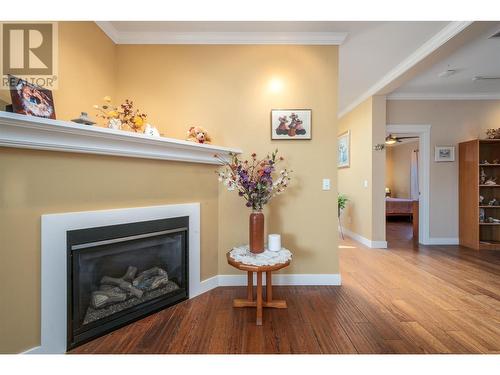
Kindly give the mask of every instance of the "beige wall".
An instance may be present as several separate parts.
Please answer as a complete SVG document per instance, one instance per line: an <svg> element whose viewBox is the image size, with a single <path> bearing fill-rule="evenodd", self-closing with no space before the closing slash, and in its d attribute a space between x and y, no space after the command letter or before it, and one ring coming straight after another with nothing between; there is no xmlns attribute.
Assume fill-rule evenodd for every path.
<svg viewBox="0 0 500 375"><path fill-rule="evenodd" d="M372 182L371 186L372 202L372 235L371 240L385 242L386 238L385 196L385 149L381 151L374 151L373 146L377 144L384 144L386 135L386 98L383 96L374 96L372 99L372 138L370 147L372 159Z"/></svg>
<svg viewBox="0 0 500 375"><path fill-rule="evenodd" d="M201 268L202 279L217 274L217 222L218 214L217 183L213 176L213 169L204 165L156 161L143 159L111 157L0 148L0 174L2 178L0 185L0 278L0 300L9 302L0 304L0 352L17 352L39 345L40 323L40 217L43 214L102 209L146 206L172 203L201 202L202 241ZM194 189L193 186L203 186L203 189Z"/></svg>
<svg viewBox="0 0 500 375"><path fill-rule="evenodd" d="M372 235L371 217L372 213L371 189L369 189L371 185L371 136L372 114L372 98L365 101L350 112L342 117L339 122L339 134L350 130L350 167L338 169L338 188L339 192L346 195L349 200L343 213L341 219L345 228L366 238L370 239ZM368 181L368 188L363 186L364 180Z"/></svg>
<svg viewBox="0 0 500 375"><path fill-rule="evenodd" d="M385 151L373 151L373 144L384 143L385 133L385 98L375 96L366 100L352 111L342 117L339 122L339 134L349 129L351 136L350 147L350 167L338 169L339 192L347 195L349 201L342 216L342 222L345 228L372 241L385 241L385 203L384 199L385 183ZM364 181L368 181L367 187L364 186Z"/></svg>
<svg viewBox="0 0 500 375"><path fill-rule="evenodd" d="M166 135L182 139L190 125L201 125L209 130L216 144L240 147L248 154L254 151L261 155L278 148L295 172L291 189L284 195L272 202L266 211L267 233L282 232L284 244L294 251L294 263L282 272L291 273L337 273L336 189L321 191L321 178L330 178L335 182L336 161L335 144L336 133L337 48L324 46L144 46L119 45L117 59L123 63L119 64L117 79L120 98L133 97L138 105L149 114L152 122ZM220 189L219 212L219 274L238 273L226 263L225 254L233 245L247 242L248 212L239 196ZM312 108L313 141L270 141L270 112L272 108ZM280 79L284 86L282 92L272 92L268 86L272 79Z"/></svg>
<svg viewBox="0 0 500 375"><path fill-rule="evenodd" d="M407 142L388 147L386 153L386 186L390 187L392 192L391 196L398 198L410 198L411 191L410 187L411 175L411 156L414 151L418 149L418 141L413 141L411 142Z"/></svg>
<svg viewBox="0 0 500 375"><path fill-rule="evenodd" d="M60 89L54 93L58 118L71 119L83 111L94 113L91 107L105 95L131 99L150 116L150 121L169 137L184 138L188 125L199 124L209 129L217 144L239 147L248 152L255 151L261 154L279 148L294 171L294 180L289 192L272 202L266 212L267 231L283 233L284 244L294 250L294 261L285 273L338 273L336 190L321 192L321 178L331 178L335 187L336 153L337 47L314 46L116 46L92 23L61 23L60 28ZM202 208L202 279L215 275L237 272L226 265L223 255L232 245L247 242L248 211L238 197L223 190L218 184L212 166L148 160L1 148L0 153L0 249L1 301L11 301L0 308L0 352L18 352L39 345L40 273L40 214L49 213L199 201ZM313 141L270 141L269 113L271 108L311 108L313 113ZM285 86L281 93L271 93L267 87L271 78L280 78Z"/></svg>
<svg viewBox="0 0 500 375"><path fill-rule="evenodd" d="M500 101L408 101L388 101L387 110L387 124L431 124L430 187L430 236L441 238L458 238L458 143L464 141L485 136L484 129L489 128L496 128L500 126ZM434 147L440 145L456 146L455 162L434 162Z"/></svg>

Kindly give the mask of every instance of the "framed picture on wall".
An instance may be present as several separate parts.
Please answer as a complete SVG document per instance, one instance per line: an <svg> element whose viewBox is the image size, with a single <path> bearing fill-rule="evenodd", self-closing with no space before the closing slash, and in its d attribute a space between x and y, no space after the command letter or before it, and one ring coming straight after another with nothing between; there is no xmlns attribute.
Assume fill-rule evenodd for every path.
<svg viewBox="0 0 500 375"><path fill-rule="evenodd" d="M340 134L338 137L338 168L346 168L350 167L350 132L349 130Z"/></svg>
<svg viewBox="0 0 500 375"><path fill-rule="evenodd" d="M451 162L455 161L455 147L453 146L436 146L435 149L435 161L438 162Z"/></svg>
<svg viewBox="0 0 500 375"><path fill-rule="evenodd" d="M312 122L311 124L312 112L310 109L273 109L271 112L271 140L296 140L300 139L304 140L308 140L312 139Z"/></svg>

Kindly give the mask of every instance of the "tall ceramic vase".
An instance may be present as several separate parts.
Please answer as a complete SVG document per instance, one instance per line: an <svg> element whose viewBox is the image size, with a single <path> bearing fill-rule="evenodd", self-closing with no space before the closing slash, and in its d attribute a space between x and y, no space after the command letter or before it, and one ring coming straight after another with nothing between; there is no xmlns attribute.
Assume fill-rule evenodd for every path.
<svg viewBox="0 0 500 375"><path fill-rule="evenodd" d="M249 239L250 245L249 243L250 252L255 253L262 253L264 250L264 214L260 211L254 211L250 214L249 227Z"/></svg>

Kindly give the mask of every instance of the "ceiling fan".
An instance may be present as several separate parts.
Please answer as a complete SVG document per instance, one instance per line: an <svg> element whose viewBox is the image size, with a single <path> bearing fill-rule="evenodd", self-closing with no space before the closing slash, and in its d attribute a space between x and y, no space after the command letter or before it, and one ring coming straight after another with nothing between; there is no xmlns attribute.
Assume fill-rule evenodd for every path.
<svg viewBox="0 0 500 375"><path fill-rule="evenodd" d="M385 144L389 145L393 145L393 144L402 142L403 139L413 139L418 138L418 136L414 136L402 137L395 136L391 134L389 134L385 139Z"/></svg>

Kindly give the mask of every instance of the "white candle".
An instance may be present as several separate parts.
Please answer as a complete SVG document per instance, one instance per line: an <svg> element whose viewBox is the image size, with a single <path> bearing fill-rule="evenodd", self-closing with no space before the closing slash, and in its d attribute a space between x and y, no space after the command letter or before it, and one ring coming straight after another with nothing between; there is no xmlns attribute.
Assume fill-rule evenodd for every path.
<svg viewBox="0 0 500 375"><path fill-rule="evenodd" d="M276 252L281 250L281 236L278 234L269 234L268 237L268 248L270 251L274 251Z"/></svg>

